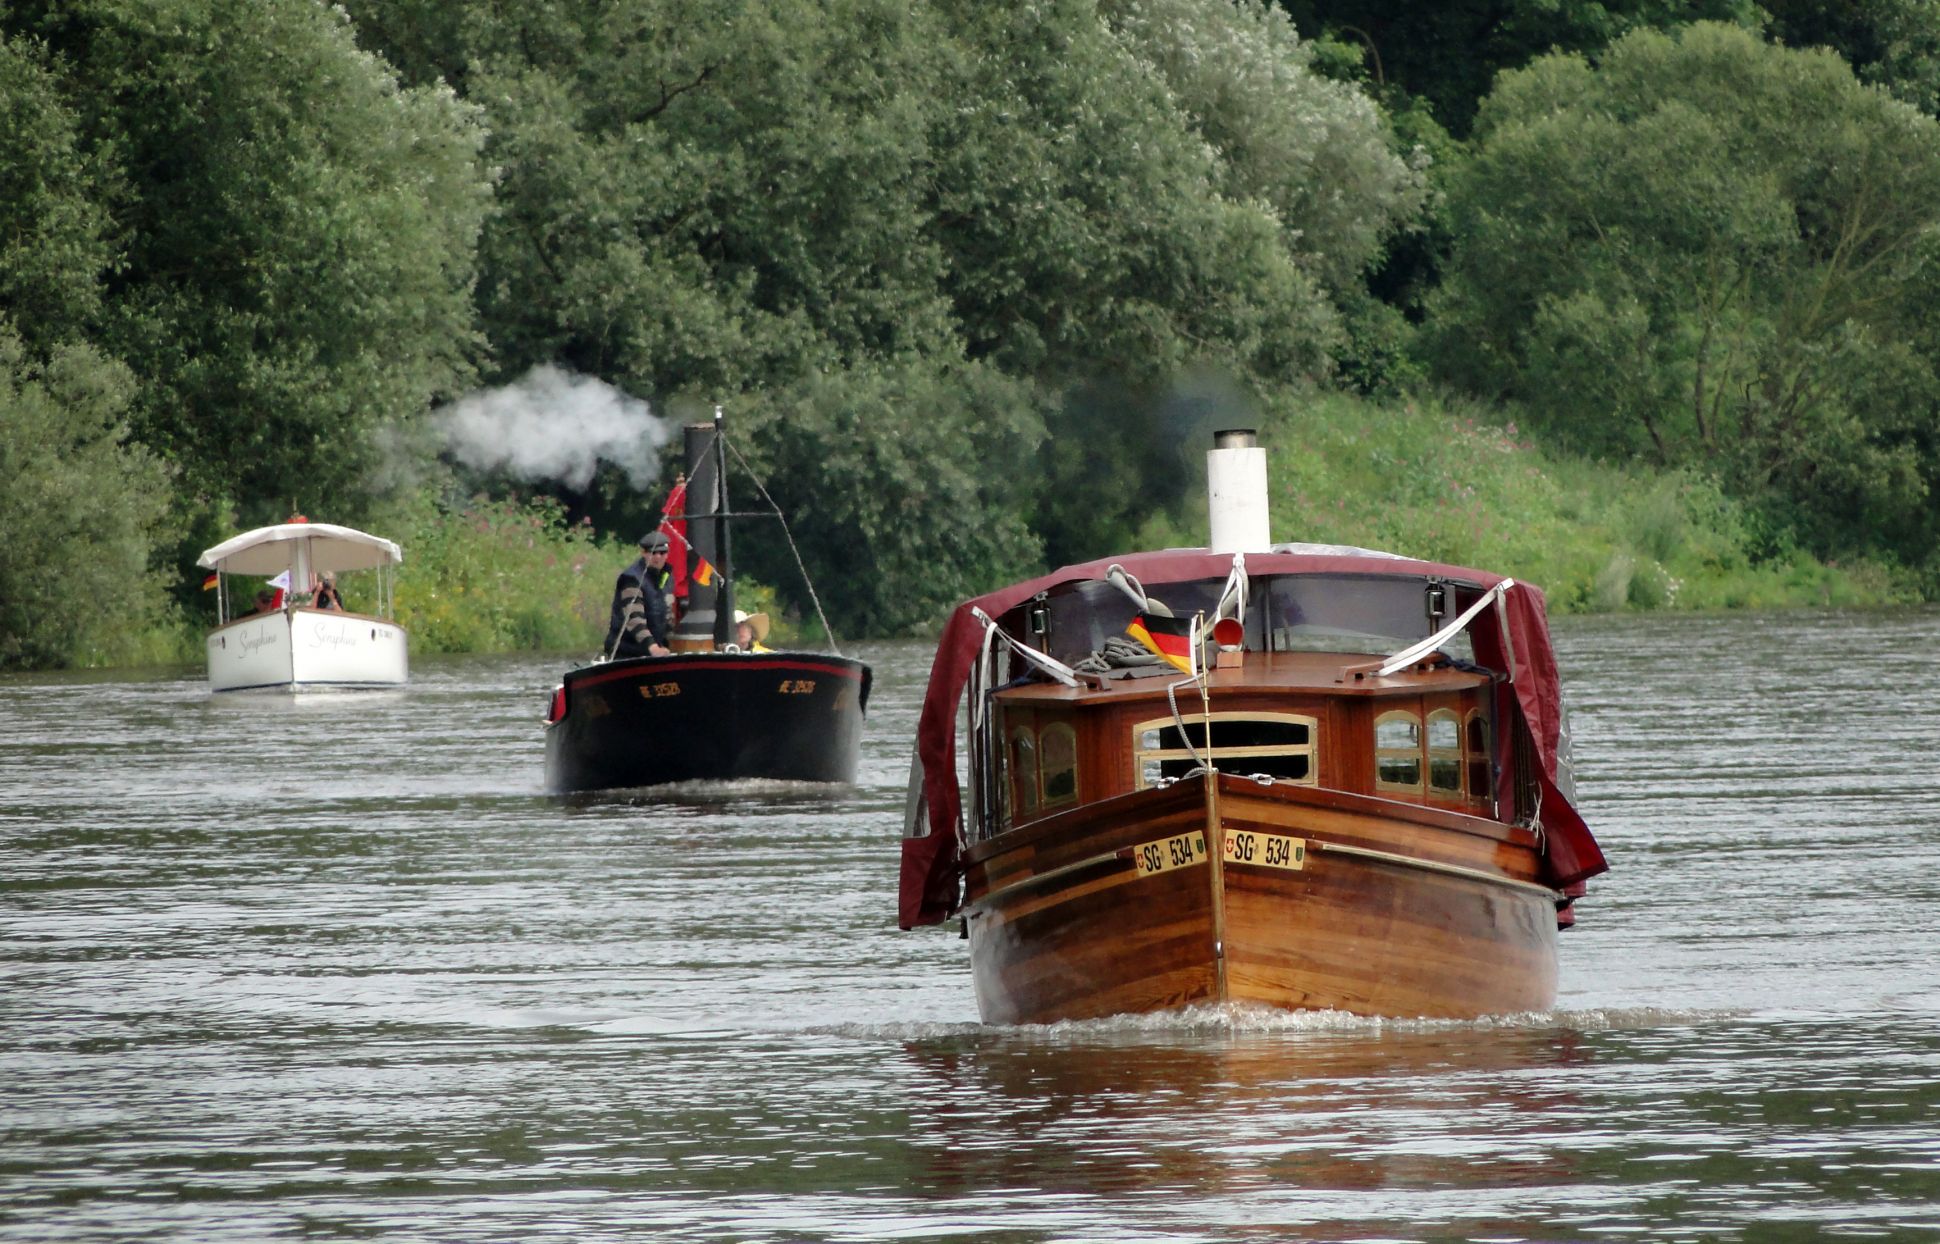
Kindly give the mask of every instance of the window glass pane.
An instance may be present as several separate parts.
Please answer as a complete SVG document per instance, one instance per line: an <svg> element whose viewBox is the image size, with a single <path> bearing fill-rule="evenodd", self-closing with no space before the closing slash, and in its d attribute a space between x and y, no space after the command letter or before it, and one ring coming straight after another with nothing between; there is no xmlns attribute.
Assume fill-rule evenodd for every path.
<svg viewBox="0 0 1940 1244"><path fill-rule="evenodd" d="M1420 762L1418 757L1390 757L1384 756L1377 761L1377 779L1384 784L1418 787L1421 781Z"/></svg>
<svg viewBox="0 0 1940 1244"><path fill-rule="evenodd" d="M1304 747L1312 741L1307 723L1270 720L1228 719L1213 721L1212 726L1212 743L1216 748L1261 746Z"/></svg>
<svg viewBox="0 0 1940 1244"><path fill-rule="evenodd" d="M1246 756L1222 761L1219 766L1224 772L1248 775L1263 774L1278 779L1292 781L1306 781L1312 773L1311 758L1303 754L1287 755Z"/></svg>
<svg viewBox="0 0 1940 1244"><path fill-rule="evenodd" d="M1461 744L1460 730L1455 713L1443 710L1438 710L1430 715L1428 723L1428 746L1433 749L1458 750Z"/></svg>
<svg viewBox="0 0 1940 1244"><path fill-rule="evenodd" d="M1074 730L1070 725L1054 724L1043 729L1040 745L1042 750L1040 764L1043 803L1047 806L1074 801L1077 797L1077 761Z"/></svg>
<svg viewBox="0 0 1940 1244"><path fill-rule="evenodd" d="M1376 746L1380 749L1417 749L1420 744L1420 728L1416 719L1409 715L1397 715L1384 716L1376 722Z"/></svg>
<svg viewBox="0 0 1940 1244"><path fill-rule="evenodd" d="M1019 817L1027 816L1035 811L1038 803L1037 782L1038 770L1035 743L1028 729L1019 727L1011 735L1010 760L1014 806Z"/></svg>
<svg viewBox="0 0 1940 1244"><path fill-rule="evenodd" d="M1430 784L1435 790L1457 793L1461 792L1461 762L1456 759L1436 757L1430 760Z"/></svg>

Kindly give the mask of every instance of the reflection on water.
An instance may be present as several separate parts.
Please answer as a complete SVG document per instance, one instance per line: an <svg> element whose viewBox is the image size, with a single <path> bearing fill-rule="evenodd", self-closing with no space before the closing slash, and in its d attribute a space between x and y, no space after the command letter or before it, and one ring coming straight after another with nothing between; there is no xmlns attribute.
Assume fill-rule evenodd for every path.
<svg viewBox="0 0 1940 1244"><path fill-rule="evenodd" d="M197 675L0 677L0 1239L257 1241L277 1238L805 1240L1707 1239L1940 1238L1940 938L1927 916L1940 889L1939 754L1931 742L1939 613L1570 621L1558 635L1585 806L1613 861L1564 939L1559 1010L1469 1025L1227 1010L1002 1029L976 1023L965 948L952 929L894 930L896 838L928 647L879 644L861 654L877 671L859 782L842 788L725 785L562 800L543 796L539 723L560 659L422 660L406 691L210 698Z"/></svg>

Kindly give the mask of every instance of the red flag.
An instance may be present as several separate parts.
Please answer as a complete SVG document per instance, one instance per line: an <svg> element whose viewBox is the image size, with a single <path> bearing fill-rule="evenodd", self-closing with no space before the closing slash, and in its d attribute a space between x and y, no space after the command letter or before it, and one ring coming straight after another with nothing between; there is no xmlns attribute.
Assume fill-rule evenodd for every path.
<svg viewBox="0 0 1940 1244"><path fill-rule="evenodd" d="M1139 613L1127 628L1127 633L1148 650L1187 673L1192 671L1190 644L1190 620L1153 614Z"/></svg>
<svg viewBox="0 0 1940 1244"><path fill-rule="evenodd" d="M689 567L684 506L687 483L685 475L681 473L663 505L663 516L659 529L668 534L670 547L667 565L672 575L671 583L676 599L683 602L688 595Z"/></svg>

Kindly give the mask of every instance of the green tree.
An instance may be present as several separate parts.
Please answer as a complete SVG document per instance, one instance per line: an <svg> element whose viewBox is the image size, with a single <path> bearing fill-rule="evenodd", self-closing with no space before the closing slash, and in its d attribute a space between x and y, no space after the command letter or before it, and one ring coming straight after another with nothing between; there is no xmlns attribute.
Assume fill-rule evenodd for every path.
<svg viewBox="0 0 1940 1244"><path fill-rule="evenodd" d="M1830 47L1850 63L1861 80L1881 87L1930 114L1940 112L1940 0L1869 0L1862 4L1846 0L1760 0L1770 17L1771 36L1790 47Z"/></svg>
<svg viewBox="0 0 1940 1244"><path fill-rule="evenodd" d="M1876 515L1922 505L1939 464L1923 453L1940 399L1925 308L1940 222L1940 123L1859 83L1835 55L1773 48L1743 30L1710 23L1669 35L1641 31L1617 42L1594 68L1577 56L1550 56L1505 77L1478 117L1475 158L1449 188L1459 236L1433 335L1441 375L1470 390L1524 401L1551 433L1585 453L1644 453L1664 464L1698 463L1721 471L1742 495L1767 500L1822 551L1869 546Z"/></svg>
<svg viewBox="0 0 1940 1244"><path fill-rule="evenodd" d="M1466 136L1478 106L1499 73L1522 67L1551 52L1593 54L1630 31L1667 28L1702 19L1728 21L1755 28L1764 14L1752 0L1450 0L1426 5L1404 0L1276 0L1306 38L1331 40L1360 51L1363 72L1379 91L1398 90L1403 99L1426 101L1437 121L1458 136Z"/></svg>
<svg viewBox="0 0 1940 1244"><path fill-rule="evenodd" d="M98 202L95 170L83 153L77 116L61 99L59 79L45 67L38 46L23 40L0 38L0 309L26 341L42 348L87 334L100 308L100 282L113 254L107 240L108 216Z"/></svg>
<svg viewBox="0 0 1940 1244"><path fill-rule="evenodd" d="M358 50L342 12L302 0L26 0L9 6L0 23L44 41L81 118L87 149L108 165L106 204L118 247L107 284L100 344L142 378L131 417L139 439L181 467L184 485L210 509L234 498L245 519L279 515L292 506L355 512L365 495L378 427L412 417L466 379L475 339L470 301L473 241L490 197L474 114L443 88L403 90L380 60Z"/></svg>
<svg viewBox="0 0 1940 1244"><path fill-rule="evenodd" d="M958 601L1028 573L1041 563L1044 551L1024 519L1035 483L1032 456L1042 437L1042 403L1032 386L985 365L910 361L809 377L795 387L752 397L738 407L732 433L755 447L747 460L785 516L833 626L843 635L908 633L932 623ZM735 527L735 563L807 610L799 573L781 530L748 520ZM732 462L730 477L736 511L762 508Z"/></svg>
<svg viewBox="0 0 1940 1244"><path fill-rule="evenodd" d="M134 386L129 371L85 346L56 347L47 363L36 362L16 334L0 321L0 534L0 668L102 664L147 655L130 649L136 638L164 622L164 582L148 566L170 502L167 471L150 453L127 442L127 425L121 420Z"/></svg>

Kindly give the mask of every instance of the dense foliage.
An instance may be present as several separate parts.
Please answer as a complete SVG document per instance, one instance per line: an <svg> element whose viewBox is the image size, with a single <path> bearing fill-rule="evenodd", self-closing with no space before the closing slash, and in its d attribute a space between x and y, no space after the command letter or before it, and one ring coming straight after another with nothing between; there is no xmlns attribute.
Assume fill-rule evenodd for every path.
<svg viewBox="0 0 1940 1244"><path fill-rule="evenodd" d="M439 456L443 407L549 367L617 387L673 421L724 403L737 433L736 496L763 484L790 522L736 541L745 569L805 615L798 554L840 634L915 631L960 596L1041 567L1160 538L1197 539L1198 454L1208 427L1261 421L1284 448L1282 534L1397 544L1556 581L1573 608L1771 601L1774 583L1838 597L1798 569L1826 556L1864 567L1851 590L1886 597L1897 564L1940 596L1940 389L1930 325L1940 57L1934 1L1538 0L1400 7L1382 0L576 0L520 5L474 0L11 0L0 16L0 665L134 660L196 630L200 547L288 512L388 526L409 550L398 605L427 647L575 646L667 478L531 483ZM1540 440L1527 489L1481 487L1459 463L1493 463L1509 420ZM133 602L112 625L69 621L98 574ZM1456 518L1422 475L1470 490Z"/></svg>
<svg viewBox="0 0 1940 1244"><path fill-rule="evenodd" d="M1450 185L1459 240L1433 324L1445 374L1472 390L1517 399L1555 440L1585 452L1715 469L1733 491L1784 517L1815 547L1846 555L1867 550L1886 531L1904 551L1929 557L1940 537L1940 511L1932 507L1934 417L1940 398L1931 307L1940 248L1940 122L1865 86L1831 53L1779 50L1729 26L1697 25L1672 35L1639 31L1609 48L1598 65L1558 55L1506 76L1479 115L1475 158Z"/></svg>

